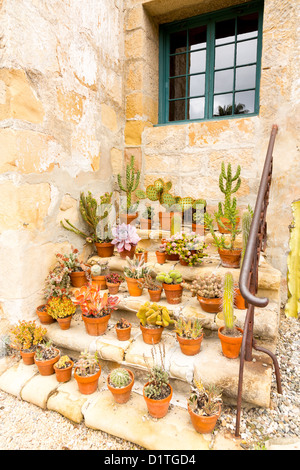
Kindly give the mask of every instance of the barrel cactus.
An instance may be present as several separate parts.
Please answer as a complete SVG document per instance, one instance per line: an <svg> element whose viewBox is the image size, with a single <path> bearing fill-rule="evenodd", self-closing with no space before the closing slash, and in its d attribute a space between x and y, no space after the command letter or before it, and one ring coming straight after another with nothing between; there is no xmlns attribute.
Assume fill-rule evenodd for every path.
<svg viewBox="0 0 300 470"><path fill-rule="evenodd" d="M110 374L109 379L110 385L111 385L116 388L122 388L126 386L130 383L132 379L129 373L126 369L122 368L115 368Z"/></svg>

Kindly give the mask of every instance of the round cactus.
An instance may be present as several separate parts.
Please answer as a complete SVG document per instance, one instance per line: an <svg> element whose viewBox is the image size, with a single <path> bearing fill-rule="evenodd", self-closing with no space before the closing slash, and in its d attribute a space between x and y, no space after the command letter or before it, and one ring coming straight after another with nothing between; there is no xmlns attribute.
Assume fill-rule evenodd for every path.
<svg viewBox="0 0 300 470"><path fill-rule="evenodd" d="M110 374L109 380L110 384L116 388L122 388L128 385L131 381L131 377L129 373L126 369L122 368L115 368Z"/></svg>

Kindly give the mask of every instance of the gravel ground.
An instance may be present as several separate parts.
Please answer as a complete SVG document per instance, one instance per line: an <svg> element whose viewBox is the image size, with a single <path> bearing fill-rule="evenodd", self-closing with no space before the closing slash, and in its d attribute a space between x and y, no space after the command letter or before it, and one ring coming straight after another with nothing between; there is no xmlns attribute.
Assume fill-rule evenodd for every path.
<svg viewBox="0 0 300 470"><path fill-rule="evenodd" d="M142 450L139 446L99 431L91 430L83 424L74 424L55 412L43 410L29 403L21 401L14 397L0 391L0 450ZM240 430L242 439L241 447L245 449L264 449L266 441L280 438L287 441L294 438L300 439L300 405L299 388L300 324L298 319L285 318L283 314L280 329L280 338L277 349L277 356L280 366L283 395L277 394L276 383L274 373L271 396L272 404L270 409L253 408L242 413ZM215 434L221 433L227 436L231 433L234 437L236 411L234 407L223 406L221 417L215 430Z"/></svg>

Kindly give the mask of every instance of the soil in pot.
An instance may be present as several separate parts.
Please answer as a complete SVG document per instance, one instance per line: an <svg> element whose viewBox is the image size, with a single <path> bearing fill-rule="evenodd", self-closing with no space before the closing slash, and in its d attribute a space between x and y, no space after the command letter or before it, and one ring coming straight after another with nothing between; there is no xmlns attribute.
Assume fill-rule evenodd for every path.
<svg viewBox="0 0 300 470"><path fill-rule="evenodd" d="M221 261L221 263L223 267L232 268L239 268L240 266L241 253L241 249L230 250L224 249L220 249L219 247L218 251Z"/></svg>
<svg viewBox="0 0 300 470"><path fill-rule="evenodd" d="M179 284L171 284L163 283L163 286L165 293L167 301L170 304L177 304L181 303L182 297L183 287Z"/></svg>
<svg viewBox="0 0 300 470"><path fill-rule="evenodd" d="M82 315L82 318L84 322L86 330L87 333L92 336L99 336L104 334L107 329L109 320L111 316L110 314L109 314L102 317L97 317Z"/></svg>
<svg viewBox="0 0 300 470"><path fill-rule="evenodd" d="M129 293L130 296L137 297L142 295L143 291L143 288L139 286L143 281L143 279L136 279L125 277L126 280Z"/></svg>
<svg viewBox="0 0 300 470"><path fill-rule="evenodd" d="M109 382L110 375L108 375L107 380L107 386L110 391L112 394L116 403L121 404L127 403L130 397L131 391L134 384L134 374L128 369L126 369L130 375L132 380L131 381L127 386L120 388L115 387Z"/></svg>
<svg viewBox="0 0 300 470"><path fill-rule="evenodd" d="M70 275L71 283L73 287L81 287L85 285L87 281L84 271L78 271L70 273Z"/></svg>
<svg viewBox="0 0 300 470"><path fill-rule="evenodd" d="M72 373L72 369L74 364L73 361L69 361L72 363L67 367L63 368L57 368L55 364L54 365L54 369L56 376L57 381L61 383L63 383L67 382L71 379Z"/></svg>
<svg viewBox="0 0 300 470"><path fill-rule="evenodd" d="M153 326L144 326L140 323L140 328L142 332L143 341L147 344L158 344L161 340L162 335L164 328L165 327Z"/></svg>
<svg viewBox="0 0 300 470"><path fill-rule="evenodd" d="M188 411L194 428L198 433L205 434L211 433L214 429L216 425L217 421L220 416L221 412L221 405L219 405L219 410L218 414L210 416L204 416L197 413L192 410L188 404Z"/></svg>
<svg viewBox="0 0 300 470"><path fill-rule="evenodd" d="M136 245L132 245L130 250L127 250L125 249L119 253L121 258L122 259L126 259L127 255L130 259L133 259L135 254L136 249Z"/></svg>
<svg viewBox="0 0 300 470"><path fill-rule="evenodd" d="M198 295L197 294L197 298L201 307L205 312L210 313L218 313L222 308L222 298L205 298Z"/></svg>
<svg viewBox="0 0 300 470"><path fill-rule="evenodd" d="M158 419L163 418L167 414L169 407L170 402L172 398L173 392L173 390L170 384L169 385L170 392L168 396L164 398L160 399L153 399L146 397L145 392L145 388L149 383L148 381L144 386L143 390L143 394L148 410L149 414L153 417Z"/></svg>
<svg viewBox="0 0 300 470"><path fill-rule="evenodd" d="M243 330L237 327L235 327L233 332L230 336L225 330L225 326L219 328L218 333L219 338L221 342L222 350L224 356L228 358L233 359L238 358L240 351L241 346L243 337Z"/></svg>
<svg viewBox="0 0 300 470"><path fill-rule="evenodd" d="M36 312L38 316L41 323L47 325L54 323L55 321L47 312L47 304L45 304L38 307L37 306Z"/></svg>
<svg viewBox="0 0 300 470"><path fill-rule="evenodd" d="M59 360L60 356L60 352L57 348L56 350L58 354L54 357L50 359L41 361L37 360L34 356L34 361L38 368L39 372L42 376L48 376L54 374L54 364Z"/></svg>
<svg viewBox="0 0 300 470"><path fill-rule="evenodd" d="M96 242L95 245L97 252L98 256L106 258L107 257L112 257L114 253L114 250L115 246L111 243L110 242L106 243L102 243Z"/></svg>
<svg viewBox="0 0 300 470"><path fill-rule="evenodd" d="M91 375L87 376L79 376L76 372L77 368L75 367L74 373L74 377L77 382L79 390L82 394L88 395L93 393L97 391L98 385L98 381L101 374L101 368L99 365L99 369L96 374Z"/></svg>
<svg viewBox="0 0 300 470"><path fill-rule="evenodd" d="M203 339L203 334L198 338L193 339L191 338L185 338L177 334L177 340L179 343L181 350L181 352L185 355L189 356L193 356L199 353L201 348L201 344Z"/></svg>
<svg viewBox="0 0 300 470"><path fill-rule="evenodd" d="M59 325L62 330L68 330L70 328L72 317L72 315L62 318L57 318L57 321Z"/></svg>
<svg viewBox="0 0 300 470"><path fill-rule="evenodd" d="M119 291L120 284L106 282L106 285L108 290L111 295L114 295L118 293Z"/></svg>
<svg viewBox="0 0 300 470"><path fill-rule="evenodd" d="M166 253L161 252L157 251L156 250L156 254L157 262L160 264L164 264L166 261L167 256Z"/></svg>

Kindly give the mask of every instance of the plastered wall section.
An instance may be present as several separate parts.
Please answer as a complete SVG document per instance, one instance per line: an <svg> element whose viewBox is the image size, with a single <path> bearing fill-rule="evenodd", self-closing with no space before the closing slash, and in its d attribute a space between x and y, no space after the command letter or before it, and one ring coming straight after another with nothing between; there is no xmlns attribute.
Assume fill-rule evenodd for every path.
<svg viewBox="0 0 300 470"><path fill-rule="evenodd" d="M83 258L88 252L81 239L60 227L60 220L67 218L76 225L82 227L78 209L78 200L81 191L90 191L97 197L112 188L113 182L112 175L122 167L124 130L123 62L124 52L123 27L123 1L117 0L86 1L34 0L17 1L3 0L0 5L1 50L0 77L0 261L2 269L0 285L0 333L7 324L22 318L35 318L35 308L44 302L42 292L46 275L55 262L55 252L69 250L71 244L78 248Z"/></svg>
<svg viewBox="0 0 300 470"><path fill-rule="evenodd" d="M145 187L159 177L173 181L173 190L176 195L206 198L209 210L213 211L223 196L218 187L218 180L222 161L231 162L234 168L240 163L242 170L242 185L237 194L239 207L241 211L249 204L254 207L272 125L277 123L279 130L275 145L273 180L268 211L268 258L273 266L281 270L285 282L289 235L289 225L292 219L291 202L299 197L299 172L300 168L299 145L299 29L299 4L294 0L266 0L264 13L262 63L260 93L260 111L258 116L238 119L188 123L180 125L157 126L158 112L158 32L159 24L246 2L223 1L217 2L208 0L200 2L191 0L163 2L156 0L126 0L125 42L126 72L125 88L126 102L125 151L138 156L143 173Z"/></svg>

